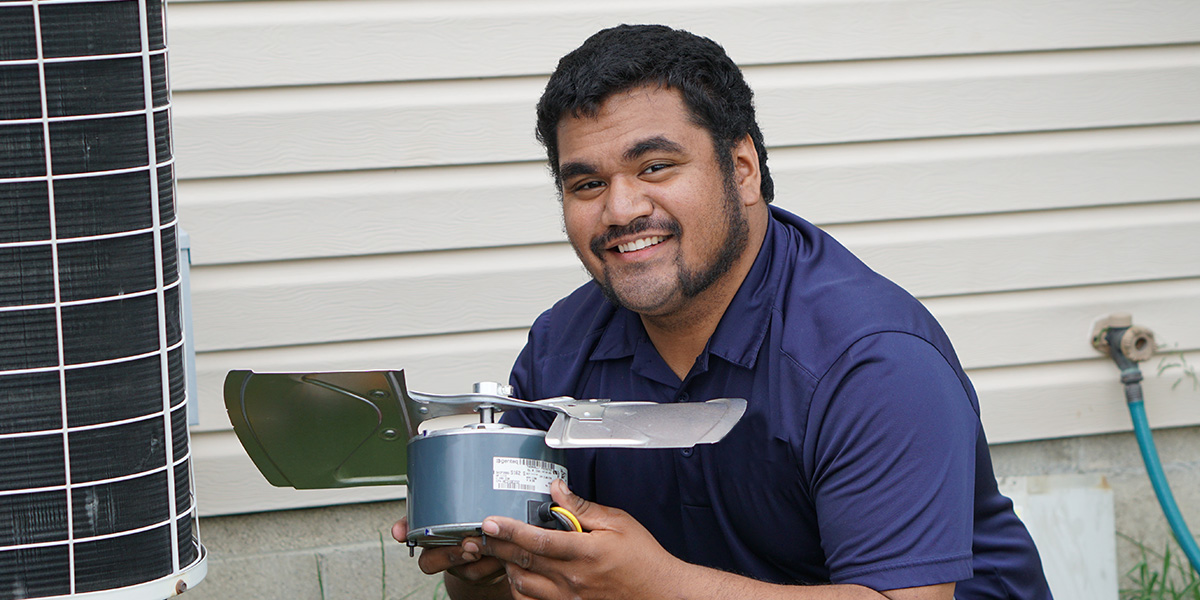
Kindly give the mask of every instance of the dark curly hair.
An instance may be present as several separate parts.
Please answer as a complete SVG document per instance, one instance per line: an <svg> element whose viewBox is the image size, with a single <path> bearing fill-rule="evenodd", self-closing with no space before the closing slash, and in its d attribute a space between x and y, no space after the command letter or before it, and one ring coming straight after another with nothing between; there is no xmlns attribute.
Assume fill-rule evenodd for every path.
<svg viewBox="0 0 1200 600"><path fill-rule="evenodd" d="M561 194L557 126L563 117L595 117L602 103L612 94L647 85L663 86L680 92L694 122L710 132L719 165L728 173L732 172L732 150L748 133L758 153L762 196L767 203L773 199L773 183L766 163L767 153L753 107L753 95L740 70L720 45L705 37L659 25L621 25L598 32L560 60L537 105L537 139L544 145L555 183Z"/></svg>

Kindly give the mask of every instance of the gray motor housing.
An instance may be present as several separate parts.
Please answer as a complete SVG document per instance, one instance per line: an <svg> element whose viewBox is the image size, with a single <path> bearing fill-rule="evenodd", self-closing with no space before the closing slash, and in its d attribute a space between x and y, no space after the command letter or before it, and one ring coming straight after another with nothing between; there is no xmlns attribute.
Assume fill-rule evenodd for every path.
<svg viewBox="0 0 1200 600"><path fill-rule="evenodd" d="M526 522L546 526L536 515L536 506L551 501L548 484L555 478L566 479L564 451L545 446L545 431L511 427L500 424L483 424L460 428L424 432L408 441L408 544L426 547L458 544L464 537L481 535L482 520L489 516L505 516Z"/></svg>

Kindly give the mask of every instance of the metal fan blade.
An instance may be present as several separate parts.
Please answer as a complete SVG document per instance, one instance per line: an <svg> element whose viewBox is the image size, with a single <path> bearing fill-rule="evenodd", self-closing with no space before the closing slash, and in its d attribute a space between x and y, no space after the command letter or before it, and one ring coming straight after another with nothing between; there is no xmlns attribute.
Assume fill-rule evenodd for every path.
<svg viewBox="0 0 1200 600"><path fill-rule="evenodd" d="M746 400L738 398L722 398L700 403L683 403L665 404L634 402L607 402L589 407L591 418L579 418L560 413L549 428L546 438L547 445L554 448L616 447L631 448L685 448L701 443L715 443L724 437L737 423L746 410Z"/></svg>
<svg viewBox="0 0 1200 600"><path fill-rule="evenodd" d="M230 371L226 379L224 393L228 414L237 436L260 472L275 486L311 489L369 485L392 485L405 483L407 434L410 419L401 409L405 392L402 372L268 373L243 371Z"/></svg>

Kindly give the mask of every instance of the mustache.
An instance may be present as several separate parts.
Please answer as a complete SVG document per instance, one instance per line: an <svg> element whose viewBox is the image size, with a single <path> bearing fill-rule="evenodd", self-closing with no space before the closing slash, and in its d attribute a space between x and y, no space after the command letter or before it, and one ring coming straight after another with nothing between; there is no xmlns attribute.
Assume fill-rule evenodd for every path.
<svg viewBox="0 0 1200 600"><path fill-rule="evenodd" d="M653 219L644 216L638 218L623 226L612 226L603 234L592 239L588 247L595 256L602 257L604 252L612 245L613 241L621 237L635 235L650 230L664 231L677 238L681 233L681 228L678 222L672 219Z"/></svg>

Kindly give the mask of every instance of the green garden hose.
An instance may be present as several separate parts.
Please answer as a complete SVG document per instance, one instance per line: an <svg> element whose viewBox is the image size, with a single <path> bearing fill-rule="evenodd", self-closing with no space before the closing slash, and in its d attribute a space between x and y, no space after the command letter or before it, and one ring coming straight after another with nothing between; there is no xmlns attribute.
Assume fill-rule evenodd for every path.
<svg viewBox="0 0 1200 600"><path fill-rule="evenodd" d="M1121 370L1121 380L1125 387L1125 394L1135 433L1148 475L1163 512L1177 541L1187 557L1193 569L1200 573L1200 550L1179 509L1163 470L1146 415L1141 383L1143 375L1135 360L1142 360L1141 356L1129 357L1127 351L1131 348L1143 349L1138 345L1146 343L1146 339L1138 339L1139 335L1148 337L1151 347L1154 340L1148 331L1129 326L1119 327L1110 327L1104 334L1110 355Z"/></svg>

